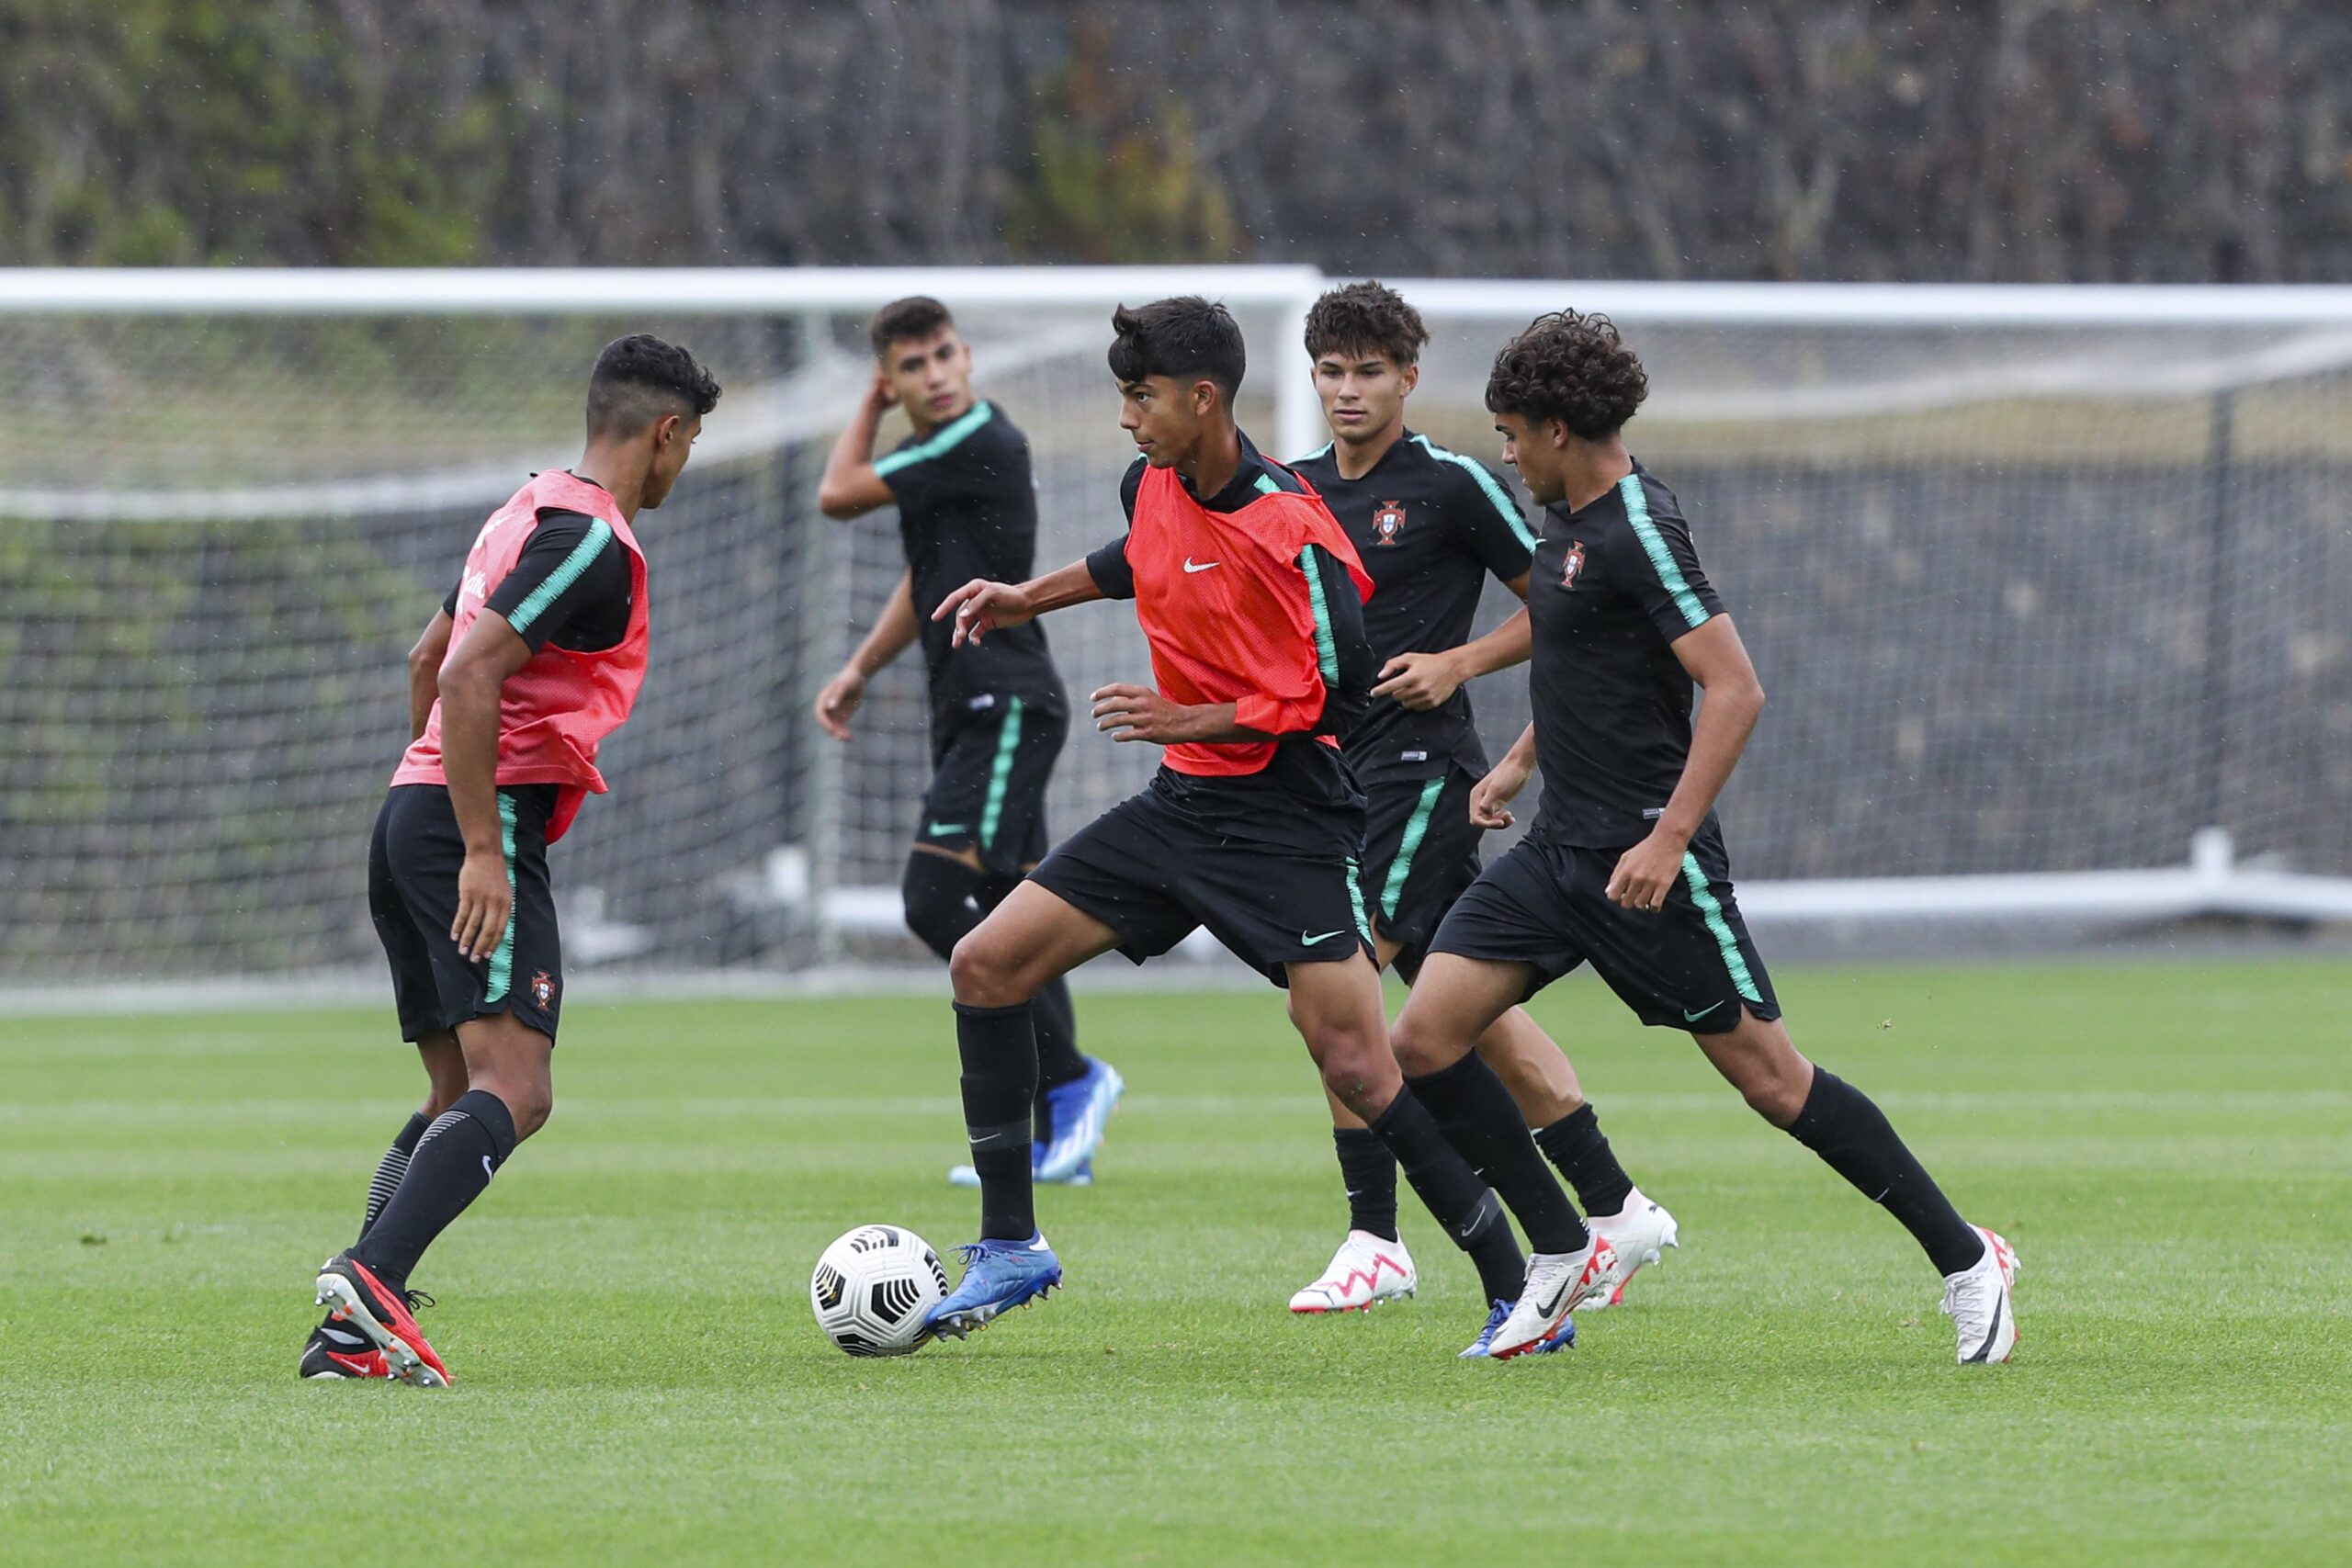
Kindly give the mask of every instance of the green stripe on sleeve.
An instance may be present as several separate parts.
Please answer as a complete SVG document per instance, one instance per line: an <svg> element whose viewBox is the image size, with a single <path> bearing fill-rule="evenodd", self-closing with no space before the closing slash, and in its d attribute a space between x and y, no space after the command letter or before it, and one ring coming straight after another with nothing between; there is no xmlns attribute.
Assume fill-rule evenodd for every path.
<svg viewBox="0 0 2352 1568"><path fill-rule="evenodd" d="M1709 619L1708 613L1690 587L1649 513L1646 498L1638 474L1628 474L1618 485L1632 527L1662 583L1690 627L1697 628Z"/></svg>
<svg viewBox="0 0 2352 1568"><path fill-rule="evenodd" d="M991 846L1000 823L1003 803L1019 743L1023 704L1018 697L1010 698L989 777L978 833L980 844L984 851Z"/></svg>
<svg viewBox="0 0 2352 1568"><path fill-rule="evenodd" d="M1327 687L1336 688L1340 676L1336 642L1324 588L1313 557L1313 545L1302 547L1298 563L1306 579L1316 629L1316 640L1319 669Z"/></svg>
<svg viewBox="0 0 2352 1568"><path fill-rule="evenodd" d="M1693 854L1686 852L1681 861L1685 883L1720 949L1731 977L1739 994L1749 1001L1760 1004L1762 999L1718 901L1710 891L1708 879Z"/></svg>
<svg viewBox="0 0 2352 1568"><path fill-rule="evenodd" d="M924 441L876 459L873 465L877 475L885 478L917 463L935 458L952 449L989 422L993 416L992 405L981 400L964 415L936 431Z"/></svg>
<svg viewBox="0 0 2352 1568"><path fill-rule="evenodd" d="M503 1001L511 987L515 929L518 912L515 908L515 855L516 809L513 797L503 790L495 794L501 825L502 846L510 894L510 910L505 929L489 964L484 1004Z"/></svg>
<svg viewBox="0 0 2352 1568"><path fill-rule="evenodd" d="M1405 829L1381 897L1381 906L1385 918L1394 919L1417 851L1426 834L1431 816L1447 780L1442 775L1427 784Z"/></svg>
<svg viewBox="0 0 2352 1568"><path fill-rule="evenodd" d="M613 529L607 521L596 517L588 533L559 566L517 607L508 622L518 635L526 631L562 592L573 584L613 538Z"/></svg>
<svg viewBox="0 0 2352 1568"><path fill-rule="evenodd" d="M1254 481L1256 490L1261 493L1281 493L1281 485L1269 474L1261 472Z"/></svg>
<svg viewBox="0 0 2352 1568"><path fill-rule="evenodd" d="M1426 436L1417 434L1412 439L1432 457L1460 467L1474 479L1523 547L1532 554L1537 547L1537 540L1528 526L1514 500L1482 464L1434 444Z"/></svg>

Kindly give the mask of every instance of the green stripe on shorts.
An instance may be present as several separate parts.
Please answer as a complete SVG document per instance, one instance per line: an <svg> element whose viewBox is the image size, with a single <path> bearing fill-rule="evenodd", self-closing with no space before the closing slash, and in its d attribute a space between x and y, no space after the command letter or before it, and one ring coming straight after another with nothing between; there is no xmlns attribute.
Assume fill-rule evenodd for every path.
<svg viewBox="0 0 2352 1568"><path fill-rule="evenodd" d="M1716 941L1737 992L1749 1002L1761 1004L1762 999L1726 919L1720 902L1713 896L1707 876L1691 852L1682 856L1683 877L1694 901Z"/></svg>
<svg viewBox="0 0 2352 1568"><path fill-rule="evenodd" d="M502 847L510 894L510 909L504 931L489 964L485 1004L504 1000L511 986L515 926L518 920L515 901L516 810L513 797L503 790L496 795L501 828Z"/></svg>
<svg viewBox="0 0 2352 1568"><path fill-rule="evenodd" d="M1404 830L1397 852L1382 892L1381 906L1385 918L1394 919L1417 851L1425 835L1433 811L1446 782L1445 776L1442 775L1426 785Z"/></svg>
<svg viewBox="0 0 2352 1568"><path fill-rule="evenodd" d="M1018 697L1010 698L990 773L979 829L979 841L984 851L991 846L999 826L1005 795L1019 742L1023 705Z"/></svg>

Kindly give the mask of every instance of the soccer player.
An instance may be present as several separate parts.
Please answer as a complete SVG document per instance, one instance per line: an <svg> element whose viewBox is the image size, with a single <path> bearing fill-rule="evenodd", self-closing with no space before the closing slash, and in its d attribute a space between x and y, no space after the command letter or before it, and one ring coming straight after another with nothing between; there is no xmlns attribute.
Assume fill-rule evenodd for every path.
<svg viewBox="0 0 2352 1568"><path fill-rule="evenodd" d="M1788 1132L1909 1230L1942 1275L1962 1363L2006 1360L2018 1335L2009 1295L2018 1260L2001 1236L1965 1223L1868 1097L1797 1053L1733 896L1727 852L1712 807L1752 732L1764 695L1735 626L1705 576L1674 495L1629 457L1621 433L1647 393L1645 371L1608 321L1567 312L1540 318L1497 355L1485 397L1511 462L1546 513L1531 586L1533 723L1473 794L1472 812L1487 828L1510 824L1509 804L1539 765L1545 780L1537 820L1523 840L1481 874L1446 916L1393 1033L1406 1072L1430 1074L1467 1055L1498 1018L1549 982L1587 962L1645 1024L1687 1030L1712 1063L1770 1123ZM1692 725L1693 684L1707 694ZM1504 1333L1540 1333L1541 1319Z"/></svg>
<svg viewBox="0 0 2352 1568"><path fill-rule="evenodd" d="M1509 1299L1589 1266L1597 1251L1491 1070L1477 1056L1408 1085L1389 1051L1369 919L1357 878L1364 808L1336 744L1366 704L1375 665L1363 633L1360 596L1371 587L1343 531L1294 473L1261 457L1229 412L1246 366L1240 330L1223 306L1184 297L1115 312L1109 362L1139 455L1121 486L1131 530L1081 561L1020 585L977 580L953 592L935 610L962 646L1073 604L1131 597L1150 647L1156 688L1116 682L1093 694L1092 718L1113 739L1163 745L1164 761L1149 786L1064 842L955 949L951 964L968 1142L981 1183L981 1238L964 1249L965 1276L928 1319L933 1332L960 1336L1060 1283L1061 1266L1035 1224L1027 1145L1035 1058L1032 999L1054 977L1114 947L1136 963L1165 952L1200 926L1289 993L1289 1011L1331 1091L1381 1137L1442 1224L1477 1264L1489 1299ZM1541 1250L1524 1270L1497 1192Z"/></svg>
<svg viewBox="0 0 2352 1568"><path fill-rule="evenodd" d="M1001 408L974 395L971 354L944 304L916 296L885 306L869 327L877 368L866 397L831 452L818 496L826 515L846 521L895 503L907 568L876 626L816 699L816 718L836 740L846 740L871 677L920 638L928 676L933 773L904 872L902 892L908 927L943 960L1042 856L1048 845L1044 807L1047 782L1068 734L1069 705L1041 626L1022 626L972 648L951 649L951 627L918 618L916 604L930 607L972 579L1022 580L1032 572L1038 517L1028 442ZM1034 1008L1040 1066L1032 1159L1036 1180L1086 1185L1108 1119L1125 1087L1114 1068L1079 1052L1069 987L1057 976L1040 992ZM905 409L912 432L890 455L873 459L877 423L892 405ZM961 1166L949 1174L958 1185L978 1185L977 1172Z"/></svg>
<svg viewBox="0 0 2352 1568"><path fill-rule="evenodd" d="M1418 311L1390 288L1363 281L1327 292L1309 311L1304 336L1333 442L1295 465L1346 530L1375 587L1364 608L1365 631L1382 668L1368 713L1345 739L1345 760L1367 800L1368 833L1361 864L1377 964L1413 980L1440 919L1481 869L1468 797L1488 768L1464 687L1468 679L1525 660L1530 635L1524 611L1475 643L1468 635L1487 573L1525 600L1535 540L1504 483L1487 468L1407 429L1404 414L1429 335ZM1481 1036L1477 1049L1508 1086L1541 1147L1570 1182L1590 1228L1611 1241L1620 1273L1583 1304L1592 1311L1619 1299L1631 1274L1678 1241L1674 1218L1635 1188L1616 1159L1566 1055L1516 1006ZM1350 1207L1349 1233L1322 1275L1290 1299L1293 1313L1355 1310L1415 1292L1418 1276L1396 1227L1396 1165L1380 1141L1337 1097L1330 1097L1338 1156Z"/></svg>
<svg viewBox="0 0 2352 1568"><path fill-rule="evenodd" d="M588 382L586 449L573 469L538 474L489 518L473 541L458 584L410 654L411 740L375 825L369 857L369 912L389 960L401 1035L417 1046L429 1082L425 1102L397 1135L370 1183L360 1237L317 1273L317 1301L332 1310L301 1354L307 1378L390 1376L420 1387L446 1386L450 1376L415 1322L408 1279L426 1247L471 1203L552 1109L550 1066L561 1001L563 970L546 850L566 831L586 795L606 788L594 764L600 742L628 718L646 671L649 642L645 561L631 525L670 493L720 387L686 350L642 334L620 338L601 352Z"/></svg>

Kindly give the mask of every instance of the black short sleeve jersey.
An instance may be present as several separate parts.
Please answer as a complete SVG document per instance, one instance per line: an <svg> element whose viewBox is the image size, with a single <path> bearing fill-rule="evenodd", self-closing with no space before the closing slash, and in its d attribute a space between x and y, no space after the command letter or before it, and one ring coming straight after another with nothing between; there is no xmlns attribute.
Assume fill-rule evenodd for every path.
<svg viewBox="0 0 2352 1568"><path fill-rule="evenodd" d="M490 588L483 607L504 617L535 654L548 644L578 652L601 651L617 646L628 635L633 579L627 550L605 522L572 511L543 511L512 570ZM460 584L445 599L444 611L454 617Z"/></svg>
<svg viewBox="0 0 2352 1568"><path fill-rule="evenodd" d="M1060 702L1063 691L1050 658L1044 628L1035 623L1001 630L976 645L952 648L952 622L933 622L929 615L950 592L977 578L1017 583L1033 575L1038 513L1027 440L1000 409L983 400L964 415L923 436L911 435L873 465L896 501L934 716L982 694L1017 695L1030 702Z"/></svg>
<svg viewBox="0 0 2352 1568"><path fill-rule="evenodd" d="M1588 848L1628 847L1646 837L1680 780L1690 745L1693 683L1672 650L1675 640L1725 612L1701 567L1689 527L1671 491L1637 466L1634 472L1580 512L1546 508L1530 592L1533 643L1530 689L1544 793L1533 833L1562 845Z"/></svg>
<svg viewBox="0 0 2352 1568"><path fill-rule="evenodd" d="M1319 493L1354 544L1376 591L1363 607L1366 629L1380 665L1404 652L1442 652L1467 642L1486 576L1508 582L1529 572L1536 541L1510 487L1487 467L1407 431L1362 478L1343 479L1330 446L1293 466ZM1345 744L1350 765L1362 783L1434 777L1457 765L1478 776L1488 768L1465 688L1436 710L1413 713L1388 698L1376 699Z"/></svg>

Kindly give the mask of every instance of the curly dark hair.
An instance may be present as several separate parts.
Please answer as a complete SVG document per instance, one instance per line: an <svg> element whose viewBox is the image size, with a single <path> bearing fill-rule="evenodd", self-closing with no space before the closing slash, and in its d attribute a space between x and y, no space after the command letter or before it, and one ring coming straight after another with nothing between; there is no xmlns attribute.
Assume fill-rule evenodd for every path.
<svg viewBox="0 0 2352 1568"><path fill-rule="evenodd" d="M1513 414L1531 421L1561 420L1574 434L1589 441L1604 438L1625 425L1647 396L1647 380L1637 356L1622 344L1617 328L1605 317L1567 310L1541 316L1497 353L1484 398L1489 412Z"/></svg>
<svg viewBox="0 0 2352 1568"><path fill-rule="evenodd" d="M1123 386L1153 376L1166 376L1182 382L1204 378L1218 386L1229 408L1246 372L1246 350L1239 326L1227 307L1194 295L1160 299L1137 308L1118 307L1113 317L1114 338L1107 355L1109 369Z"/></svg>
<svg viewBox="0 0 2352 1568"><path fill-rule="evenodd" d="M1430 335L1418 310L1393 289L1374 279L1349 284L1324 293L1310 309L1306 321L1305 345L1311 358L1319 359L1328 355L1377 354L1400 369L1414 364Z"/></svg>
<svg viewBox="0 0 2352 1568"><path fill-rule="evenodd" d="M644 333L618 338L600 352L590 378L586 420L591 436L631 437L671 412L698 417L710 412L722 394L716 378L687 350Z"/></svg>
<svg viewBox="0 0 2352 1568"><path fill-rule="evenodd" d="M901 341L927 339L942 327L954 327L953 315L941 301L927 296L912 296L894 301L878 310L870 322L869 336L876 359L883 359L893 343Z"/></svg>

